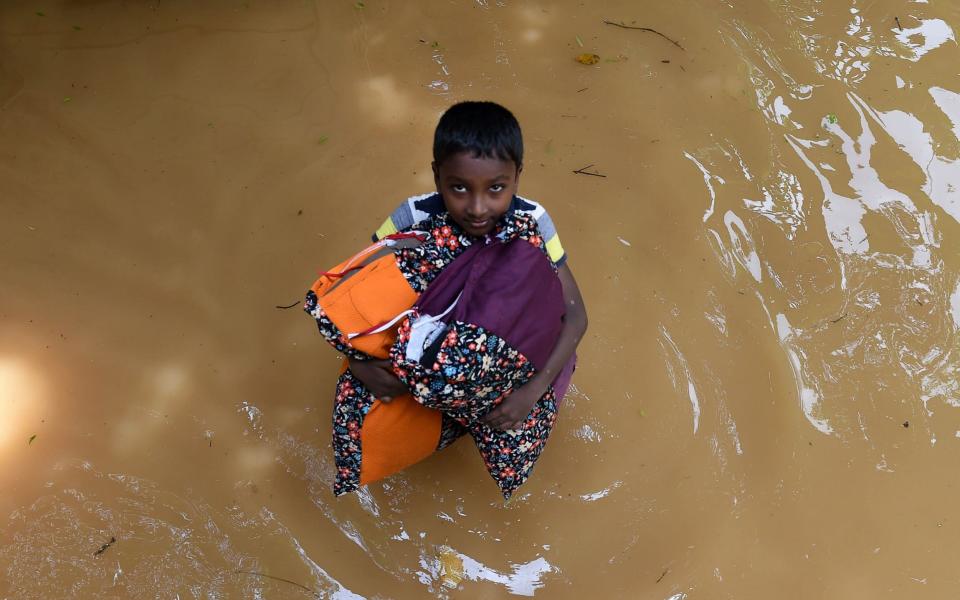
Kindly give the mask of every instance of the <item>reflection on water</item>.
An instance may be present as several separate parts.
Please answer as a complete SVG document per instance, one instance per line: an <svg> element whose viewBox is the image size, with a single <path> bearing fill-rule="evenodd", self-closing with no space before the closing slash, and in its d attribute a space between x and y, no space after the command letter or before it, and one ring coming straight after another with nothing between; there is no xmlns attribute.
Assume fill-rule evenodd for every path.
<svg viewBox="0 0 960 600"><path fill-rule="evenodd" d="M31 444L39 434L35 429L31 429L35 423L43 420L41 416L48 405L43 383L39 375L22 360L0 357L0 464L4 463L4 455L13 445Z"/></svg>
<svg viewBox="0 0 960 600"><path fill-rule="evenodd" d="M6 275L0 307L0 592L4 597L355 598L483 597L808 598L950 597L958 587L956 463L960 446L960 95L956 5L943 2L684 2L667 5L475 2L426 4L367 1L284 6L96 3L5 4L0 11L0 269ZM329 414L337 360L298 311L275 309L299 297L312 274L359 246L399 199L432 186L429 150L434 121L447 104L465 98L494 98L517 110L528 142L522 193L546 203L557 223L591 312L591 329L556 432L531 481L504 504L469 444L458 444L397 476L339 500L332 497ZM603 24L605 20L654 29L682 42L684 50L649 32ZM585 51L602 57L590 68L572 60ZM607 177L574 174L586 164Z"/></svg>
<svg viewBox="0 0 960 600"><path fill-rule="evenodd" d="M13 597L90 597L104 593L128 597L171 593L189 597L228 598L240 593L249 597L268 597L288 591L275 579L248 576L245 572L264 572L260 560L246 548L252 538L259 542L254 546L283 553L287 561L299 558L312 574L312 586L322 597L357 598L306 555L297 539L265 506L255 513L246 513L237 503L216 509L197 497L180 497L162 490L155 482L127 475L98 472L89 462L55 465L53 478L43 486L48 490L29 505L13 511L5 526L6 542L0 551ZM290 571L294 563L285 563Z"/></svg>
<svg viewBox="0 0 960 600"><path fill-rule="evenodd" d="M677 392L683 394L685 391L691 406L693 433L697 433L700 421L701 409L695 385L686 360L665 328L661 326L661 345L666 355L666 365ZM678 369L683 374L677 373Z"/></svg>

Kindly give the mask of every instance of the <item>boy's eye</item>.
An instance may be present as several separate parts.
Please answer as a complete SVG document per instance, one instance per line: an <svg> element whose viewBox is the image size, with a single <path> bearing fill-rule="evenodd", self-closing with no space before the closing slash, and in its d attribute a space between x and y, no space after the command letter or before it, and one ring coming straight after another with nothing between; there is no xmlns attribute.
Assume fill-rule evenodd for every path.
<svg viewBox="0 0 960 600"><path fill-rule="evenodd" d="M503 184L493 184L490 189L495 193L497 193L504 190L506 186Z"/></svg>
<svg viewBox="0 0 960 600"><path fill-rule="evenodd" d="M453 184L452 188L454 192L461 193L466 191L466 186L461 184Z"/></svg>

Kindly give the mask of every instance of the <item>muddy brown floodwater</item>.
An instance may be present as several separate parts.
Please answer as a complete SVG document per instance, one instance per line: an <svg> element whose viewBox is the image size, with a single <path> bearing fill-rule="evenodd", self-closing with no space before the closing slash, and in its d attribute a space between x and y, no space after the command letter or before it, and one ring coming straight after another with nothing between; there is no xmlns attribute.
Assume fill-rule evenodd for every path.
<svg viewBox="0 0 960 600"><path fill-rule="evenodd" d="M545 598L790 599L955 598L960 588L960 99L959 5L956 1L532 2L507 1L145 2L3 2L0 19L0 598L491 598L534 594ZM435 119L453 101L484 98L512 107L524 127L528 155L520 191L550 208L592 317L572 395L534 476L507 505L466 441L361 493L333 499L329 416L338 359L300 309L276 309L299 300L317 271L359 248L401 198L431 189L430 146ZM683 47L653 33L605 24L603 20L656 29ZM586 51L601 57L592 67L573 60Z"/></svg>

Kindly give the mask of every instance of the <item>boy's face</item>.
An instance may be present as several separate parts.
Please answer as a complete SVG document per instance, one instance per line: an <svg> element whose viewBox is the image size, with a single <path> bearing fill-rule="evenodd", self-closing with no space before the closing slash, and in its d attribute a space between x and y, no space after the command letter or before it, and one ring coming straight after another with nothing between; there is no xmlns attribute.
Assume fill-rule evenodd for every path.
<svg viewBox="0 0 960 600"><path fill-rule="evenodd" d="M446 208L454 221L470 236L481 237L491 232L499 219L509 208L518 187L520 169L513 161L473 156L472 152L466 151L448 157L440 164L432 163L437 190L442 196Z"/></svg>

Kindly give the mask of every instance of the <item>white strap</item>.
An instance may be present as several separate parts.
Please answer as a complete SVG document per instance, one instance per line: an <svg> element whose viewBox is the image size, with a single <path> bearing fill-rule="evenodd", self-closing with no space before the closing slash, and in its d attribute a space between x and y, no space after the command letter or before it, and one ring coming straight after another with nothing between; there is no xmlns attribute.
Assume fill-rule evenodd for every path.
<svg viewBox="0 0 960 600"><path fill-rule="evenodd" d="M405 354L408 361L415 362L420 361L426 348L430 346L447 330L439 321L455 307L462 296L462 292L442 314L434 316L421 316L412 323L410 335Z"/></svg>
<svg viewBox="0 0 960 600"><path fill-rule="evenodd" d="M358 259L367 255L386 245L387 245L386 241L380 240L357 253L346 262L341 270L343 272L348 271Z"/></svg>
<svg viewBox="0 0 960 600"><path fill-rule="evenodd" d="M402 312L388 322L381 325L374 329L361 332L347 334L347 340L351 340L359 336L380 333L390 328L403 318L414 312L412 308ZM450 313L459 301L462 295L462 291L450 306L442 313L436 316L424 316L416 320L412 325L413 328L417 328L427 323L432 323L437 321Z"/></svg>
<svg viewBox="0 0 960 600"><path fill-rule="evenodd" d="M391 327L403 318L412 313L412 309L402 312L390 321L372 330L348 334L346 339L350 340L363 335L368 335L383 332Z"/></svg>
<svg viewBox="0 0 960 600"><path fill-rule="evenodd" d="M461 297L463 292L461 292L449 307L440 314L435 316L429 316L425 315L418 319L412 324L412 328L417 328L429 323L436 322L451 312L458 303Z"/></svg>

